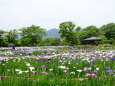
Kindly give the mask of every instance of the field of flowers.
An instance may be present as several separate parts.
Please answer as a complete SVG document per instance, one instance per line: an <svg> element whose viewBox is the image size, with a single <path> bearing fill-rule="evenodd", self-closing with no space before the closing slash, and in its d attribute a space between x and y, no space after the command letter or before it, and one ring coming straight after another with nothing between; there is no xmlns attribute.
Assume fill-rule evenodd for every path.
<svg viewBox="0 0 115 86"><path fill-rule="evenodd" d="M115 50L69 50L64 50L65 47L57 46L59 47L48 46L50 47L16 47L16 50L12 50L9 48L1 48L0 51L0 86L115 86Z"/></svg>

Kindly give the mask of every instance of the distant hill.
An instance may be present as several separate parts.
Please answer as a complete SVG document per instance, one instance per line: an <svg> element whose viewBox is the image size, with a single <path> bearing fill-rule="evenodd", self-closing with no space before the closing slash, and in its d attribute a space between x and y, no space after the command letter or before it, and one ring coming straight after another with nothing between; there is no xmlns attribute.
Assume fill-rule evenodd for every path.
<svg viewBox="0 0 115 86"><path fill-rule="evenodd" d="M60 38L60 34L58 33L59 31L59 29L50 29L52 30L48 30L46 33L48 34L45 36L42 37L44 38Z"/></svg>

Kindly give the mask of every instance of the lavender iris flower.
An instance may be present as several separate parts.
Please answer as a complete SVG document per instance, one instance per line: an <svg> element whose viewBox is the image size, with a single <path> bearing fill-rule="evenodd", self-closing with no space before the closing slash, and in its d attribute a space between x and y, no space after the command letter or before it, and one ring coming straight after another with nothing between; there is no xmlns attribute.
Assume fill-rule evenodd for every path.
<svg viewBox="0 0 115 86"><path fill-rule="evenodd" d="M95 73L98 73L98 71L96 70L92 71Z"/></svg>
<svg viewBox="0 0 115 86"><path fill-rule="evenodd" d="M115 70L107 70L107 72L115 72Z"/></svg>
<svg viewBox="0 0 115 86"><path fill-rule="evenodd" d="M105 68L107 69L111 69L111 68L106 66Z"/></svg>

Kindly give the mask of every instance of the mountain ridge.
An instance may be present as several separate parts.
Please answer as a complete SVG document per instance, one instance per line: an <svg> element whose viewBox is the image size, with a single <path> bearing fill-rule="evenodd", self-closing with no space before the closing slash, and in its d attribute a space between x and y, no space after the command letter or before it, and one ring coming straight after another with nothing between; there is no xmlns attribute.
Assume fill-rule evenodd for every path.
<svg viewBox="0 0 115 86"><path fill-rule="evenodd" d="M51 29L46 32L46 36L43 36L43 38L60 38L60 34L58 33L59 31L59 29L53 28L55 29Z"/></svg>

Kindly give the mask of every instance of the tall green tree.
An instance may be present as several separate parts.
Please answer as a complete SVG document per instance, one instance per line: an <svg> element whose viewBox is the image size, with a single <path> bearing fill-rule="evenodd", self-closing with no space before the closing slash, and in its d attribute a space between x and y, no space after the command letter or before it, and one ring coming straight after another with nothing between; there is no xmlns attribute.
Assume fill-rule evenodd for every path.
<svg viewBox="0 0 115 86"><path fill-rule="evenodd" d="M93 37L93 36L97 37L99 34L99 29L95 26L89 26L85 28L84 27L83 32L86 33L86 37Z"/></svg>
<svg viewBox="0 0 115 86"><path fill-rule="evenodd" d="M111 38L115 39L115 23L110 23L106 25L104 25L101 27L100 28L101 31L104 36L108 38L106 39L111 39Z"/></svg>
<svg viewBox="0 0 115 86"><path fill-rule="evenodd" d="M46 30L45 29L40 27L41 26L31 25L33 26L23 28L19 30L21 31L20 34L22 38L21 37L21 42L25 47L25 45L34 46L38 44L38 42L39 44L42 39L42 36L45 35L46 35Z"/></svg>
<svg viewBox="0 0 115 86"><path fill-rule="evenodd" d="M76 42L75 35L74 30L75 32L75 27L76 25L71 21L66 21L68 22L64 22L60 23L59 27L60 29L59 33L61 34L61 38L63 38L71 45L75 44Z"/></svg>
<svg viewBox="0 0 115 86"><path fill-rule="evenodd" d="M3 35L4 37L5 31L4 30L0 30L0 39Z"/></svg>
<svg viewBox="0 0 115 86"><path fill-rule="evenodd" d="M0 30L0 46L2 47L3 46L7 46L8 45L8 41L6 37L5 38L6 31L2 30Z"/></svg>
<svg viewBox="0 0 115 86"><path fill-rule="evenodd" d="M14 30L9 30L11 31L7 32L6 36L8 40L9 45L11 43L12 43L16 45L17 45L18 37L18 32L15 28Z"/></svg>
<svg viewBox="0 0 115 86"><path fill-rule="evenodd" d="M77 44L81 44L81 40L80 42L81 38L80 40L82 28L79 26L75 29L75 35L77 42Z"/></svg>

